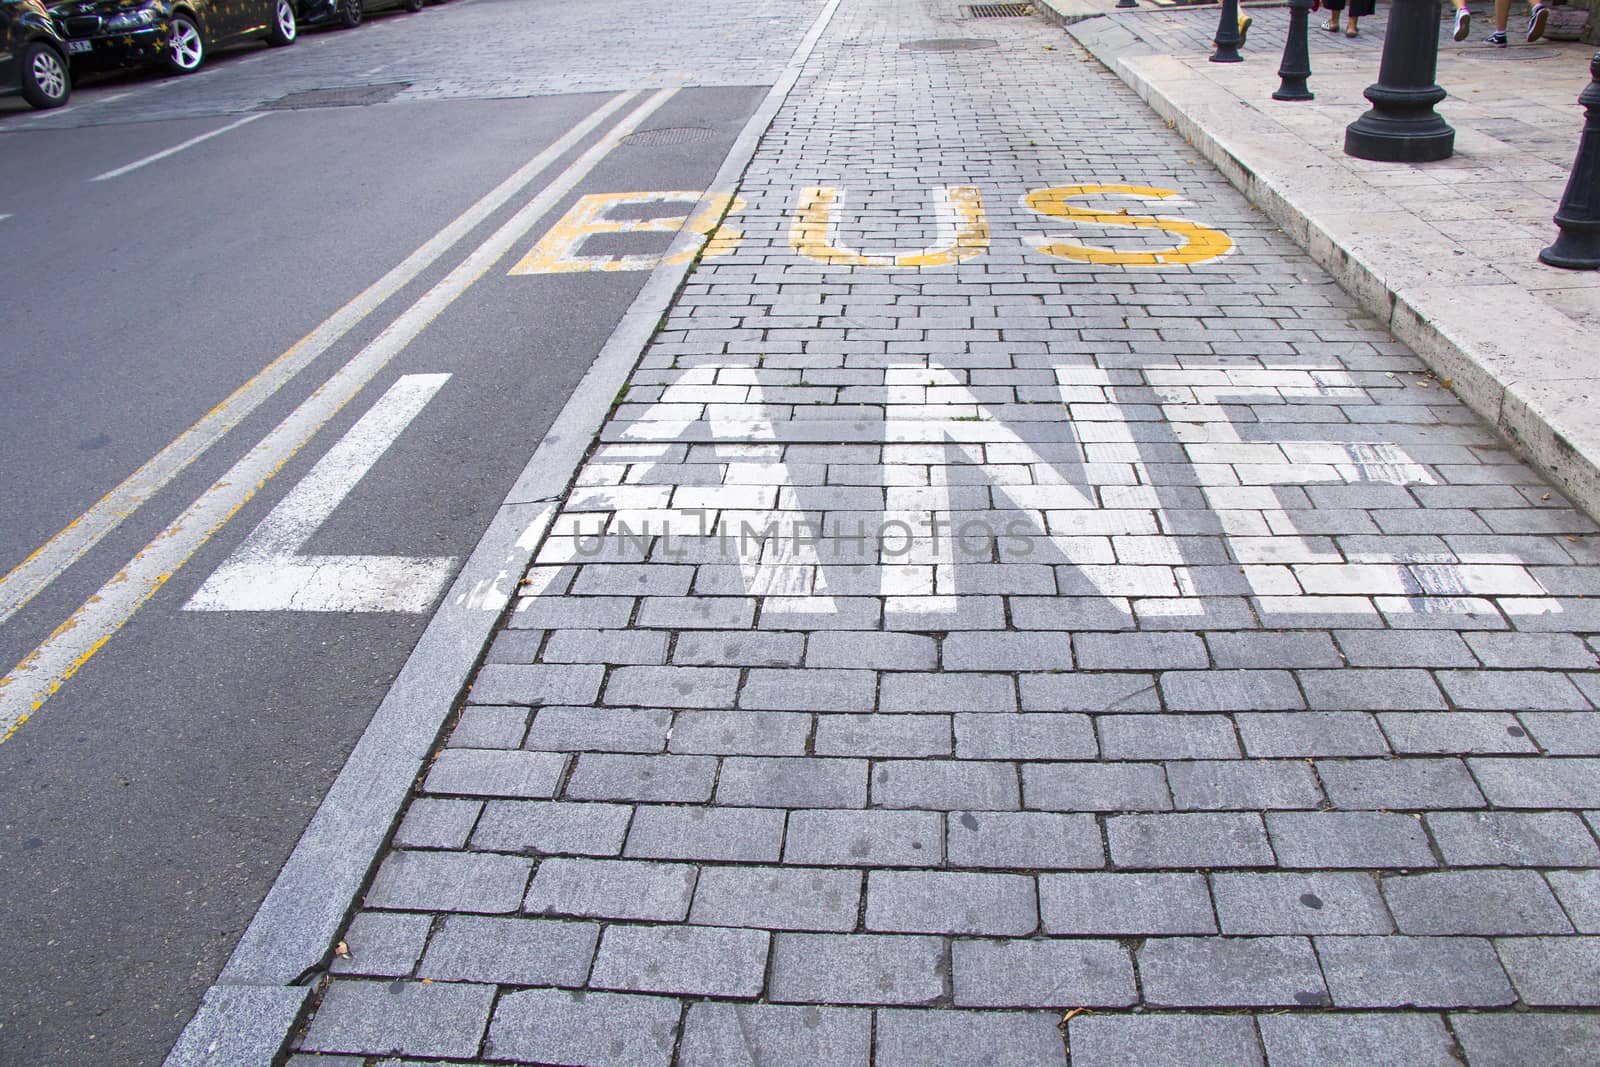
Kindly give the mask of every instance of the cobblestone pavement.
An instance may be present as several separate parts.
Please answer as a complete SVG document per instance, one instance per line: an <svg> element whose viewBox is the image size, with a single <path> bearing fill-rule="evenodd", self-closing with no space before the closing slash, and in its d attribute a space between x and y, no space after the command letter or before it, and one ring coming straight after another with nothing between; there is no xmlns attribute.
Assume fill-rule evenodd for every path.
<svg viewBox="0 0 1600 1067"><path fill-rule="evenodd" d="M845 0L743 182L731 240L709 250L611 415L440 753L420 783L297 1048L312 1053L571 1063L1437 1064L1593 1063L1600 1053L1600 744L1596 526L1558 497L1114 78L1037 20L957 21L955 6L933 0ZM904 42L955 38L994 42L962 51L907 50Z"/></svg>

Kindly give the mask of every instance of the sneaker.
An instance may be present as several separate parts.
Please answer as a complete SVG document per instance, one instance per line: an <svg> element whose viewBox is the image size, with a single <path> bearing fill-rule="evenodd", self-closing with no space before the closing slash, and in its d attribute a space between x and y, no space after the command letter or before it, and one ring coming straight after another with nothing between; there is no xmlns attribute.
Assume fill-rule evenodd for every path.
<svg viewBox="0 0 1600 1067"><path fill-rule="evenodd" d="M1239 44L1240 48L1244 46L1248 31L1253 23L1253 16L1246 15L1238 20L1238 30L1240 39Z"/></svg>
<svg viewBox="0 0 1600 1067"><path fill-rule="evenodd" d="M1484 42L1486 45L1503 48L1508 46L1508 39L1505 31L1495 31L1485 37Z"/></svg>
<svg viewBox="0 0 1600 1067"><path fill-rule="evenodd" d="M1460 42L1467 38L1470 32L1471 14L1469 10L1464 7L1456 10L1454 22L1453 41Z"/></svg>
<svg viewBox="0 0 1600 1067"><path fill-rule="evenodd" d="M1531 10L1527 26L1526 40L1531 43L1540 39L1544 34L1548 17L1548 8L1542 3L1537 3Z"/></svg>

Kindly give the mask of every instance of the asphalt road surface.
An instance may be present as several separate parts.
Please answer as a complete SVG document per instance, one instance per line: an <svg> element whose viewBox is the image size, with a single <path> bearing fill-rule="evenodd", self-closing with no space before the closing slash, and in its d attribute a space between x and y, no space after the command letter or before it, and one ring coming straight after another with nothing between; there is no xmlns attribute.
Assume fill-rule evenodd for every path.
<svg viewBox="0 0 1600 1067"><path fill-rule="evenodd" d="M416 15L377 16L355 32L308 33L290 50L241 49L185 80L136 73L88 81L62 112L32 113L13 98L0 106L0 526L0 770L0 1063L158 1064L218 970L423 628L440 593L647 276L642 270L510 271L582 198L601 193L702 192L818 5L747 4L732 17L711 4L570 6L536 0L461 0ZM574 255L649 255L666 235L591 236ZM682 215L683 200L613 206L614 218Z"/></svg>

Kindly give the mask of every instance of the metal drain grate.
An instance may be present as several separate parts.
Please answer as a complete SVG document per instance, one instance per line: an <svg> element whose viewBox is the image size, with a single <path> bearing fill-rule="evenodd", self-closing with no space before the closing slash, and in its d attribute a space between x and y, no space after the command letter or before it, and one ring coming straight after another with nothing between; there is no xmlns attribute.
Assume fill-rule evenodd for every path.
<svg viewBox="0 0 1600 1067"><path fill-rule="evenodd" d="M903 50L937 52L953 52L991 48L996 46L997 41L990 39L952 38L950 39L929 39L904 42L899 47Z"/></svg>
<svg viewBox="0 0 1600 1067"><path fill-rule="evenodd" d="M706 128L690 127L662 128L642 130L623 138L622 143L630 146L661 147L706 142L715 138L715 131Z"/></svg>
<svg viewBox="0 0 1600 1067"><path fill-rule="evenodd" d="M1034 9L1031 3L998 3L996 4L977 4L968 6L964 9L970 18L1007 18L1028 17L1034 15Z"/></svg>
<svg viewBox="0 0 1600 1067"><path fill-rule="evenodd" d="M291 93L272 101L260 104L258 110L289 110L315 108L364 106L390 101L411 85L408 81L375 85L323 88Z"/></svg>

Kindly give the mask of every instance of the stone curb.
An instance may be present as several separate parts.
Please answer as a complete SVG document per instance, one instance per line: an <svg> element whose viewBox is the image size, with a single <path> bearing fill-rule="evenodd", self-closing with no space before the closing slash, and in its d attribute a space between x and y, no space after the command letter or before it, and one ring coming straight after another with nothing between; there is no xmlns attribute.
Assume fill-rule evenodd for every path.
<svg viewBox="0 0 1600 1067"><path fill-rule="evenodd" d="M1303 176L1326 171L1327 159L1274 123L1245 129L1226 112L1237 100L1201 80L1173 57L1151 54L1150 47L1109 19L1096 18L1066 26L1067 33L1134 90L1401 341L1410 346L1473 411L1496 427L1521 455L1552 480L1591 516L1600 515L1600 390L1593 359L1596 338L1518 284L1460 286L1455 279L1482 262L1462 254L1438 232L1407 212L1385 209L1385 226L1374 226L1371 214L1320 211L1315 199L1326 191ZM1366 203L1384 203L1382 189L1373 186ZM1450 264L1451 270L1419 268L1418 264ZM1341 174L1341 182L1360 182L1359 176ZM1534 263L1528 271L1554 270Z"/></svg>

